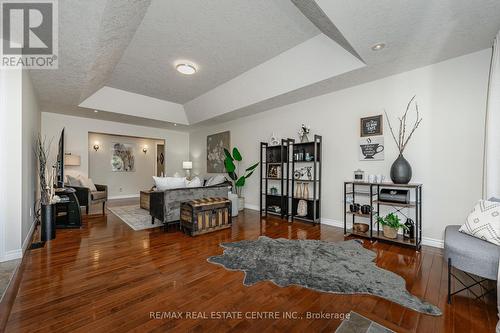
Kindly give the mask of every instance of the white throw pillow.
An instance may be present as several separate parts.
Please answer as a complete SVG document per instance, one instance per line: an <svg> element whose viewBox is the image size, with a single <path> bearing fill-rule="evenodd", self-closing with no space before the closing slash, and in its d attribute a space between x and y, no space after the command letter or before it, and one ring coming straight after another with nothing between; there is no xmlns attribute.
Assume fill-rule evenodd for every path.
<svg viewBox="0 0 500 333"><path fill-rule="evenodd" d="M155 184L158 191L162 191L171 189L184 188L186 187L186 178L166 177L159 177L153 176L153 179Z"/></svg>
<svg viewBox="0 0 500 333"><path fill-rule="evenodd" d="M475 206L467 218L466 222L461 227L459 231L500 246L500 203L484 200L480 200Z"/></svg>
<svg viewBox="0 0 500 333"><path fill-rule="evenodd" d="M226 179L224 175L216 175L211 177L206 181L205 186L212 186L220 184L226 181Z"/></svg>
<svg viewBox="0 0 500 333"><path fill-rule="evenodd" d="M201 179L199 177L195 177L191 180L187 180L186 178L186 187L191 188L198 187L202 187L203 185Z"/></svg>
<svg viewBox="0 0 500 333"><path fill-rule="evenodd" d="M74 186L81 187L82 185L80 180L76 177L70 176L72 175L67 175L66 177L68 185L70 186Z"/></svg>
<svg viewBox="0 0 500 333"><path fill-rule="evenodd" d="M92 192L97 191L97 189L95 185L91 179L81 175L80 176L79 174L78 179L83 187L90 188L88 189Z"/></svg>

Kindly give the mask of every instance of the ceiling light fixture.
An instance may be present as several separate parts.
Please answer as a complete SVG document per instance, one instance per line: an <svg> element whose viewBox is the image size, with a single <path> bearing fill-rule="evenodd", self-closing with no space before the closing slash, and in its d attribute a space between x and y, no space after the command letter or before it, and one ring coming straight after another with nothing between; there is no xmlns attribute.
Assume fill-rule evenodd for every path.
<svg viewBox="0 0 500 333"><path fill-rule="evenodd" d="M94 113L98 113L98 110L94 110Z"/></svg>
<svg viewBox="0 0 500 333"><path fill-rule="evenodd" d="M385 48L386 46L386 44L384 43L378 43L374 45L370 48L374 51L379 51Z"/></svg>
<svg viewBox="0 0 500 333"><path fill-rule="evenodd" d="M175 126L177 126L177 123L172 124Z"/></svg>
<svg viewBox="0 0 500 333"><path fill-rule="evenodd" d="M191 63L178 63L175 68L179 72L186 75L191 75L196 73L197 69L195 65Z"/></svg>

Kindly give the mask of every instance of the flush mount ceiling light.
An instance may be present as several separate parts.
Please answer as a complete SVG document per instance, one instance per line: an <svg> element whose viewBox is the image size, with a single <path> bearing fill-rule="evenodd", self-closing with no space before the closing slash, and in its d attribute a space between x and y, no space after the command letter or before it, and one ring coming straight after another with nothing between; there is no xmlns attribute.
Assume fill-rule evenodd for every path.
<svg viewBox="0 0 500 333"><path fill-rule="evenodd" d="M178 63L175 67L177 71L183 74L187 75L191 75L196 73L197 69L195 65L191 63L183 62L182 63Z"/></svg>
<svg viewBox="0 0 500 333"><path fill-rule="evenodd" d="M374 45L370 48L374 51L379 51L385 48L386 46L386 44L384 43L378 43Z"/></svg>

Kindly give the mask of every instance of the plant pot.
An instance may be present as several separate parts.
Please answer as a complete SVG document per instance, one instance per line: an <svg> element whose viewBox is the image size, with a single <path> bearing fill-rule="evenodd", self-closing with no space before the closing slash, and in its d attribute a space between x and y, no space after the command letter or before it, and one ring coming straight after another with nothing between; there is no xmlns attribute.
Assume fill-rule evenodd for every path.
<svg viewBox="0 0 500 333"><path fill-rule="evenodd" d="M410 182L412 175L412 170L411 165L407 161L401 153L394 162L391 167L390 173L391 179L395 184L407 184Z"/></svg>
<svg viewBox="0 0 500 333"><path fill-rule="evenodd" d="M55 212L55 205L50 204L48 205L41 205L41 241L45 242L50 240L55 239L56 235Z"/></svg>
<svg viewBox="0 0 500 333"><path fill-rule="evenodd" d="M396 239L397 237L397 235L398 229L392 228L387 226L383 226L383 233L385 237L392 239Z"/></svg>
<svg viewBox="0 0 500 333"><path fill-rule="evenodd" d="M243 211L245 207L245 197L238 197L238 209L239 211Z"/></svg>

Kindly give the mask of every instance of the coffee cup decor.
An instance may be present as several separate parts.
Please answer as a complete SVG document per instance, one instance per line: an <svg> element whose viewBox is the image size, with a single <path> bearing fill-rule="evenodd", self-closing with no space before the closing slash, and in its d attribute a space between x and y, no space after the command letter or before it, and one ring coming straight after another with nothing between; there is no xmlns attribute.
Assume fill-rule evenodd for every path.
<svg viewBox="0 0 500 333"><path fill-rule="evenodd" d="M383 135L378 137L374 137L362 138L361 137L359 147L359 156L360 160L364 161L377 160L384 160L384 139Z"/></svg>

